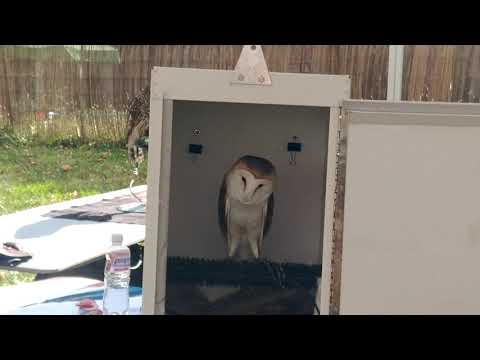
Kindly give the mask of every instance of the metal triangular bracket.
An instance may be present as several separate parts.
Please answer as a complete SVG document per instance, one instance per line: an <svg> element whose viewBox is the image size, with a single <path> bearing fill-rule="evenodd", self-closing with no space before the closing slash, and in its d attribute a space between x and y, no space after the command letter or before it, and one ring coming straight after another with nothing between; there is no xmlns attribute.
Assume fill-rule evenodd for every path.
<svg viewBox="0 0 480 360"><path fill-rule="evenodd" d="M272 83L270 74L260 45L245 45L242 50L239 59L235 68L235 77L232 83L238 84L261 85L271 85Z"/></svg>

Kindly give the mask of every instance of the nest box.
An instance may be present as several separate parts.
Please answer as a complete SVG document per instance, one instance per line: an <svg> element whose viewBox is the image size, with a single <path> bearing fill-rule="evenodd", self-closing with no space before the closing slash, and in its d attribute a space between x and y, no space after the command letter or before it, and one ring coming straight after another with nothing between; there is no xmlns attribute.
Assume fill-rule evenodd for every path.
<svg viewBox="0 0 480 360"><path fill-rule="evenodd" d="M240 63L236 71L229 71L154 67L151 78L151 103L148 172L147 227L144 270L144 314L161 314L165 312L167 257L191 259L220 260L226 258L226 246L217 221L217 199L223 176L234 161L244 155L252 155L269 159L277 170L278 184L275 194L275 208L271 229L264 241L262 257L273 262L321 266L323 273L329 274L333 223L336 152L340 106L350 93L350 78L346 76L281 73L269 73L260 67L251 68ZM328 295L329 281L319 279L318 304L328 302L328 296L320 300L322 290Z"/></svg>
<svg viewBox="0 0 480 360"><path fill-rule="evenodd" d="M226 258L225 243L217 223L217 198L223 175L236 159L247 154L268 158L276 167L278 179L272 228L264 241L262 256L270 261L322 267L316 300L321 314L343 314L480 313L480 274L477 270L480 253L480 199L478 188L480 181L480 106L476 104L455 104L348 100L350 93L350 78L346 76L284 73L265 73L265 69L243 63L234 71L187 69L154 67L151 79L151 106L146 238L144 264L144 314L161 314L165 313L167 257L214 261Z"/></svg>

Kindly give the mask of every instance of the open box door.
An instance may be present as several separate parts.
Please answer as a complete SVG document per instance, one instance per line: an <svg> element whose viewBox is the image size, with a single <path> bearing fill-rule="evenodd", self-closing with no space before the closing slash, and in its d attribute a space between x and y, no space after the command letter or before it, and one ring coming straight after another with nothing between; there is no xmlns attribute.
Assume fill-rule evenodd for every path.
<svg viewBox="0 0 480 360"><path fill-rule="evenodd" d="M478 269L480 251L480 104L418 103L410 102L390 103L382 101L344 101L342 129L346 138L345 185L342 236L336 237L334 246L341 251L336 260L342 264L334 275L339 286L331 295L339 314L480 314L480 273Z"/></svg>

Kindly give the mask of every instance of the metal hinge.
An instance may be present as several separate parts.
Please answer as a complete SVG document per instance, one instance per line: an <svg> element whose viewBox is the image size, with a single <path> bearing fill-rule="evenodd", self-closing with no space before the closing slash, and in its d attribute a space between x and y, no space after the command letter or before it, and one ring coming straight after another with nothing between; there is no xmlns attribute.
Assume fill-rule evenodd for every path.
<svg viewBox="0 0 480 360"><path fill-rule="evenodd" d="M262 49L260 45L245 45L242 49L240 56L234 71L234 79L232 80L232 84L253 85L262 85L267 86L272 85L272 81L264 56Z"/></svg>
<svg viewBox="0 0 480 360"><path fill-rule="evenodd" d="M345 117L344 109L340 107L339 116L339 124L337 132L336 147L335 185L334 198L334 207L332 235L332 246L331 263L330 286L329 314L339 314L340 280L340 267L342 244L343 227L344 187L345 182L346 150L346 144L344 123Z"/></svg>

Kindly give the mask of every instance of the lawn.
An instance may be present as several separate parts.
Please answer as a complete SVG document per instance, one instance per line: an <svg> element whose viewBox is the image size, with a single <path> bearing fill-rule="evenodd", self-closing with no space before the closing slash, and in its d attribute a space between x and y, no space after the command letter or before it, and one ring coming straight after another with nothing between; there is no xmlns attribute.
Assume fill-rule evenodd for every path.
<svg viewBox="0 0 480 360"><path fill-rule="evenodd" d="M38 206L120 189L128 187L132 176L132 168L128 161L125 147L118 144L104 144L94 143L80 144L73 141L57 141L48 144L22 140L0 130L0 216L17 211ZM24 281L31 281L34 275L0 271L0 286L11 285ZM135 185L146 184L146 162L141 165Z"/></svg>

